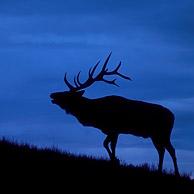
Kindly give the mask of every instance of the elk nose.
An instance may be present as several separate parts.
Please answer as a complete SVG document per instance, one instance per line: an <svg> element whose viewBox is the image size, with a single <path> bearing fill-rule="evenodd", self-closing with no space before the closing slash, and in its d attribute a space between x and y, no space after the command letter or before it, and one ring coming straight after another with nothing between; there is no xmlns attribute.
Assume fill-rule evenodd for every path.
<svg viewBox="0 0 194 194"><path fill-rule="evenodd" d="M51 97L53 100L54 97L54 93L51 93L50 95L50 99Z"/></svg>

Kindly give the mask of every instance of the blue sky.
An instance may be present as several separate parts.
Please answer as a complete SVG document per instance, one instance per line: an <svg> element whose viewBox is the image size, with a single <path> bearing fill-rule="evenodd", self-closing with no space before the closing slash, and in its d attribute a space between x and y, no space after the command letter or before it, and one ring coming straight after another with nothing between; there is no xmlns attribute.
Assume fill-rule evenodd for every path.
<svg viewBox="0 0 194 194"><path fill-rule="evenodd" d="M97 84L85 91L85 97L96 98L108 95L119 95L129 98L158 103L168 107L175 113L176 120L172 135L172 141L177 150L183 170L194 171L193 169L183 164L189 163L192 167L194 145L193 141L194 137L194 91L193 87L194 79L194 0L174 0L170 1L164 0L136 0L132 1L100 0L96 1L92 0L57 0L53 1L49 0L0 0L0 65L1 69L0 84L1 88L0 93L0 135L23 142L27 142L42 146L56 146L62 149L78 152L93 149L90 153L95 155L106 154L102 147L104 135L96 129L83 127L72 117L68 115L57 107L50 103L49 94L55 91L62 91L67 89L63 82L64 73L68 72L69 78L82 70L82 80L86 78L88 69L100 59L104 60L111 50L113 54L109 65L113 68L121 60L123 64L120 71L132 77L133 81L129 82L118 78L119 88L103 84ZM127 159L128 155L121 149L139 149L141 154L145 148L153 149L152 143L148 140L125 135L120 137L118 144L118 153L129 162L140 161L136 158L132 161ZM151 155L154 151L154 162L158 160L155 150L148 153L145 151L140 160L143 161L152 160ZM186 153L187 157L182 157ZM100 153L96 150L101 149Z"/></svg>

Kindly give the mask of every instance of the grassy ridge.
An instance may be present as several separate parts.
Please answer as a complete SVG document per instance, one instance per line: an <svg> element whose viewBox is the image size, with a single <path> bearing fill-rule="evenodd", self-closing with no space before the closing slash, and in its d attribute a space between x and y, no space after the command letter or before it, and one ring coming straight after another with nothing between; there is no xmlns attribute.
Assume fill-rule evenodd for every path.
<svg viewBox="0 0 194 194"><path fill-rule="evenodd" d="M31 185L32 182L35 187L40 182L42 186L44 185L48 188L49 186L58 185L57 189L60 185L63 188L73 184L76 189L79 182L84 188L92 185L98 189L103 185L109 189L114 189L118 188L123 189L148 192L160 190L159 191L167 192L171 190L174 192L194 193L194 182L188 176L176 177L172 174L164 172L163 174L158 173L155 169L150 169L147 164L137 167L130 165L122 165L114 164L109 161L85 156L79 156L68 153L50 149L39 149L33 146L19 144L11 142L5 140L1 140L0 143L1 177L4 177L4 181L8 183L17 181L22 183L26 182Z"/></svg>

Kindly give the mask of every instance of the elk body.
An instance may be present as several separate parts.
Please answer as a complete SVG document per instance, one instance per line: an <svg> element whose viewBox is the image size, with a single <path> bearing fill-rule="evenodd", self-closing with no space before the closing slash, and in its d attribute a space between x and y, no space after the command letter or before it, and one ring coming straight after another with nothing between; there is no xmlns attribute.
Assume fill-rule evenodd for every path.
<svg viewBox="0 0 194 194"><path fill-rule="evenodd" d="M90 86L97 81L101 81L118 86L115 81L117 80L106 80L104 77L110 75L116 75L128 80L130 80L130 78L119 73L118 71L121 65L121 61L119 64L112 72L107 69L107 64L111 55L111 53L106 60L100 72L95 77L94 74L99 63L99 61L94 67L89 70L89 78L83 83L80 82L80 71L74 79L75 87L67 81L67 76L64 77L65 84L69 87L69 91L52 93L50 96L53 103L59 106L69 114L75 116L82 125L94 127L100 129L106 136L103 144L108 153L111 160L116 161L115 151L118 137L119 134L130 134L146 138L151 138L152 141L159 154L159 161L158 170L162 172L163 161L165 150L167 150L172 158L175 170L175 174L179 175L175 151L171 143L170 138L174 122L174 115L170 110L160 105L139 101L127 99L119 96L108 96L96 99L90 99L83 97L84 89Z"/></svg>

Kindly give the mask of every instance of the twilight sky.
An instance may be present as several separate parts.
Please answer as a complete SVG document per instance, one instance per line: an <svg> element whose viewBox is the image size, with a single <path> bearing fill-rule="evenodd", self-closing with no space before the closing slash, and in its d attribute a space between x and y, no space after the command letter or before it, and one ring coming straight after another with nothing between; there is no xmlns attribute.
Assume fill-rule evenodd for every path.
<svg viewBox="0 0 194 194"><path fill-rule="evenodd" d="M68 115L50 102L49 96L50 92L67 90L62 79L67 71L70 78L82 70L82 80L86 79L88 69L100 59L103 61L109 53L113 52L109 66L114 68L121 59L123 64L120 71L134 79L130 82L118 78L119 88L101 83L93 86L86 90L85 97L96 98L108 95L119 95L129 98L158 103L168 107L174 112L176 119L172 135L172 141L177 151L179 166L183 172L194 172L194 86L194 0L188 0L80 0L0 0L0 65L1 69L0 84L0 137L4 137L41 146L55 146L61 149L76 152L107 156L102 144L104 136L98 129L82 127L74 117ZM118 142L118 155L127 162L136 163L148 162L156 164L158 157L150 141L128 135L121 135ZM167 155L165 160L167 167L172 164Z"/></svg>

